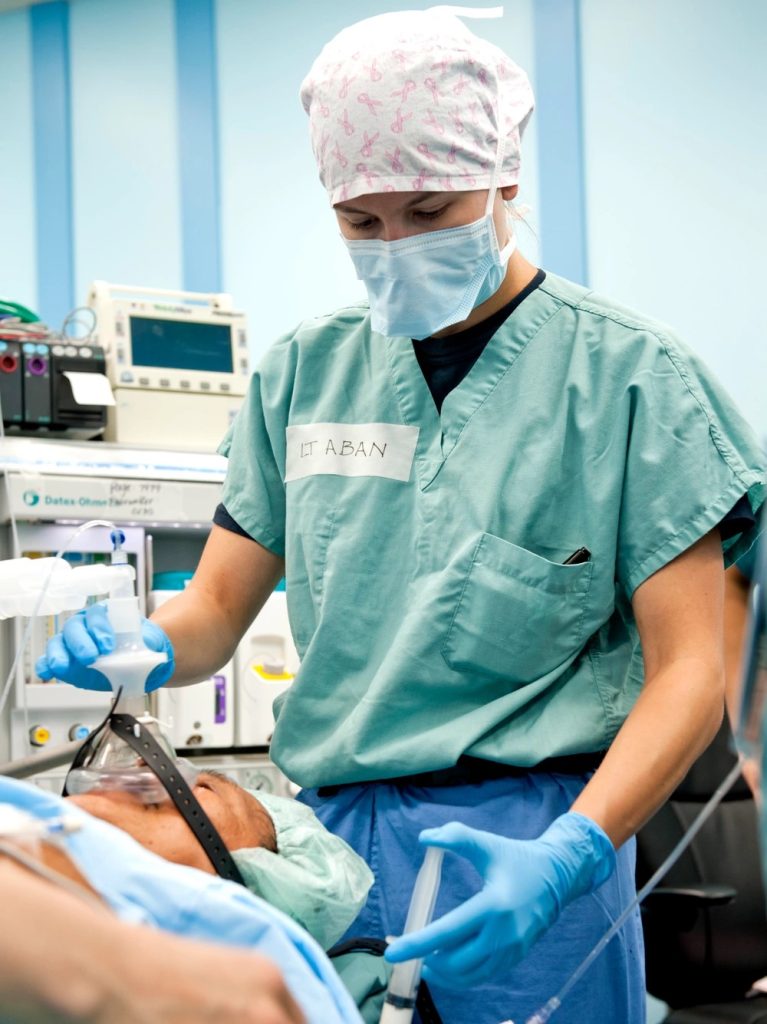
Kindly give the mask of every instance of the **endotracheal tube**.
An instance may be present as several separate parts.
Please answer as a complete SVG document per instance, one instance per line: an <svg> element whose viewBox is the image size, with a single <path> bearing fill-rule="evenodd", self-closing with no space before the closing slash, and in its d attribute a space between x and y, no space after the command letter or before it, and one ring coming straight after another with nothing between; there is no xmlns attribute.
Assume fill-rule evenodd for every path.
<svg viewBox="0 0 767 1024"><path fill-rule="evenodd" d="M432 918L441 876L441 869L444 850L429 846L416 879L405 926L404 934L419 930L429 924ZM422 965L421 958L396 964L393 969L386 995L380 1024L408 1024L412 1020Z"/></svg>

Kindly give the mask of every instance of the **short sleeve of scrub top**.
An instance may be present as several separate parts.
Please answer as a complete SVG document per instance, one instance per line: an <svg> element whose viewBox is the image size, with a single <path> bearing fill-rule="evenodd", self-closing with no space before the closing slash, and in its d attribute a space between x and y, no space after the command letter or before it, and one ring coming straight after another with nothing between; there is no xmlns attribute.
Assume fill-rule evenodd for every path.
<svg viewBox="0 0 767 1024"><path fill-rule="evenodd" d="M222 504L244 531L286 558L286 587L292 632L303 663L296 683L279 702L271 755L289 777L304 787L385 778L448 767L464 754L527 768L549 757L604 750L609 746L641 690L644 666L631 600L637 586L720 524L745 495L754 514L763 502L765 469L760 445L730 399L701 362L666 328L550 273L495 332L469 373L436 410L409 338L386 338L372 331L366 305L304 323L267 353L222 451L230 457ZM387 477L378 467L383 443L372 451L368 439L373 428L400 451L406 471ZM727 565L751 547L759 528L747 521L722 543ZM300 438L313 456L299 474L286 473L286 462L304 459ZM591 553L587 561L565 564L580 547ZM312 744L306 744L307 712L312 720ZM404 453L403 427L415 446Z"/></svg>
<svg viewBox="0 0 767 1024"><path fill-rule="evenodd" d="M745 462L743 452L759 451L754 437L733 404L699 359L667 330L645 336L629 386L632 398L623 420L616 414L616 428L625 427L626 459L618 532L616 576L630 598L641 583L721 522L745 495L755 513L764 495L764 480ZM755 522L743 532L737 532L722 542L726 565L730 565L749 549L757 533Z"/></svg>
<svg viewBox="0 0 767 1024"><path fill-rule="evenodd" d="M245 400L227 434L219 446L218 452L229 459L229 469L224 488L224 503L230 516L246 534L280 557L285 554L285 493L283 481L283 470L285 458L285 407L289 402L291 383L291 350L289 339L285 338L275 343L252 378Z"/></svg>

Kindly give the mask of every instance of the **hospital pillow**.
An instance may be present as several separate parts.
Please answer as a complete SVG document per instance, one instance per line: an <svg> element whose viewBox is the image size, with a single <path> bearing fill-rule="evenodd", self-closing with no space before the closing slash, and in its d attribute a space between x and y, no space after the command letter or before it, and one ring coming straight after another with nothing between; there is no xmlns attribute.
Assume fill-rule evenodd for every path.
<svg viewBox="0 0 767 1024"><path fill-rule="evenodd" d="M304 927L324 949L329 949L346 931L361 910L374 879L365 861L355 853L345 841L329 832L319 821L313 811L295 800L251 789L251 794L263 805L272 818L276 830L277 854L263 848L233 850L232 856L248 888Z"/></svg>

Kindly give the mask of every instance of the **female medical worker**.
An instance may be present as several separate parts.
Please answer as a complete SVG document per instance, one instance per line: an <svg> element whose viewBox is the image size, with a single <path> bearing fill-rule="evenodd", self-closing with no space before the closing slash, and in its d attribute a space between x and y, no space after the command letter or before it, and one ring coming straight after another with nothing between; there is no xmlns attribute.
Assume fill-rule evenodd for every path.
<svg viewBox="0 0 767 1024"><path fill-rule="evenodd" d="M324 49L301 89L320 173L369 302L303 323L268 351L223 450L230 460L221 508L192 585L157 612L146 636L175 650L177 683L201 679L227 660L283 571L301 672L279 708L271 754L323 820L365 856L378 879L353 933L380 936L400 933L425 842L448 848L435 922L423 933L393 943L390 959L421 955L446 1024L524 1020L559 987L632 896L633 836L717 730L723 706L721 635L723 556L736 557L751 544L764 491L760 453L750 431L705 368L666 328L529 264L517 250L503 202L516 196L521 135L534 103L525 73L447 12L384 14L346 29ZM635 917L597 961L558 1013L563 1024L644 1022L641 930ZM84 666L111 642L103 612L81 614L52 642L40 673L97 686L98 674Z"/></svg>

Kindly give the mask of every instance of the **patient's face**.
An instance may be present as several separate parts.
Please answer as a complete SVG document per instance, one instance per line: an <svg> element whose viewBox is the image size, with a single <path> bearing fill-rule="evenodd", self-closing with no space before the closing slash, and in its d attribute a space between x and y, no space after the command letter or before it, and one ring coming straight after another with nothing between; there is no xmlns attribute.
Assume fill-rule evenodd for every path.
<svg viewBox="0 0 767 1024"><path fill-rule="evenodd" d="M215 871L191 830L169 799L157 804L145 804L134 795L120 790L90 792L68 798L91 814L124 830L146 848L170 861L198 868L211 874ZM193 788L193 792L230 851L243 848L265 847L274 851L276 847L275 832L271 818L258 801L234 782L218 773L201 772Z"/></svg>

